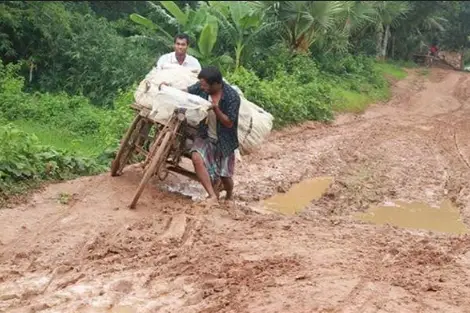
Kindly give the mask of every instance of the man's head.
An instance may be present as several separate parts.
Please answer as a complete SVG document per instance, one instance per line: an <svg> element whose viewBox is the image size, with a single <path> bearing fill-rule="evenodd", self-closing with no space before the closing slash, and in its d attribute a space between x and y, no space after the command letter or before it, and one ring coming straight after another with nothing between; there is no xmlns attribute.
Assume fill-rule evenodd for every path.
<svg viewBox="0 0 470 313"><path fill-rule="evenodd" d="M198 75L198 78L200 82L201 88L203 91L209 94L214 94L221 90L223 82L222 75L220 71L214 66L210 66L202 68Z"/></svg>
<svg viewBox="0 0 470 313"><path fill-rule="evenodd" d="M184 34L177 34L179 35L175 36L174 43L174 49L176 54L178 55L182 55L186 54L187 50L189 46L189 37L188 35L183 33Z"/></svg>

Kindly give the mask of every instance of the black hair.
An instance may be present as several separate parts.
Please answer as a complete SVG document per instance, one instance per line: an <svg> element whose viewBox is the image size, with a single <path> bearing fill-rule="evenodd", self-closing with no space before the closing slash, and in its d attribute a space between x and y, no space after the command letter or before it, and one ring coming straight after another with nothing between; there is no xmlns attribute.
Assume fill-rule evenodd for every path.
<svg viewBox="0 0 470 313"><path fill-rule="evenodd" d="M174 43L176 43L176 40L179 39L185 39L187 43L188 46L190 43L190 39L188 35L184 33L180 33L182 34L177 34L174 39Z"/></svg>
<svg viewBox="0 0 470 313"><path fill-rule="evenodd" d="M213 66L208 66L210 67L206 67L202 68L198 75L198 79L204 79L209 85L218 84L222 84L223 80L222 75L218 68Z"/></svg>

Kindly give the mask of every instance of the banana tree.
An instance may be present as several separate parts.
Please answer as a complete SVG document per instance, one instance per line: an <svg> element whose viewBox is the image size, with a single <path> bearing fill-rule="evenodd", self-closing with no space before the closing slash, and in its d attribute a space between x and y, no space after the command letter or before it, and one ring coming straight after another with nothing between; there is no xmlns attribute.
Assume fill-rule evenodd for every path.
<svg viewBox="0 0 470 313"><path fill-rule="evenodd" d="M172 1L160 1L160 5L150 2L148 3L156 10L161 11L163 6L169 14L164 12L167 16L167 22L178 26L179 32L184 32L193 38L197 38L197 45L188 49L189 53L199 59L200 62L205 65L222 65L234 62L228 55L214 56L214 49L218 36L218 19L209 13L207 5L201 5L196 11L187 6L182 10ZM162 42L170 48L173 44L173 36L150 20L140 15L134 13L129 16L131 20L147 28L153 32L158 33L155 39Z"/></svg>
<svg viewBox="0 0 470 313"><path fill-rule="evenodd" d="M218 23L216 18L212 16L209 16L208 21L204 26L199 36L197 43L197 49L193 48L189 48L189 53L199 59L202 64L209 65L215 65L221 67L228 65L233 63L233 59L229 55L225 54L220 56L216 56L213 51L218 37Z"/></svg>
<svg viewBox="0 0 470 313"><path fill-rule="evenodd" d="M148 1L149 6L153 8L159 15L165 19L167 24L177 26L178 32L183 32L193 39L201 32L210 17L204 7L198 10L193 10L187 5L183 11L172 1L161 1L157 4L151 1ZM157 32L157 39L161 40L165 45L172 46L173 42L173 36L166 32L163 27L159 27L150 20L138 14L135 13L130 15L131 20L146 27L153 32Z"/></svg>
<svg viewBox="0 0 470 313"><path fill-rule="evenodd" d="M264 12L257 4L245 1L236 1L232 2L218 1L208 1L212 13L218 17L221 27L221 31L225 38L227 38L234 47L235 61L235 68L239 68L241 61L243 52L247 49L245 48L252 43L256 37L269 28L272 25L268 23L263 23Z"/></svg>
<svg viewBox="0 0 470 313"><path fill-rule="evenodd" d="M162 28L159 27L150 20L136 13L130 14L130 19L134 22L147 28L151 32L154 37L144 36L133 36L135 37L147 39L152 41L155 40L160 43L162 43L170 49L173 44L173 36L172 36Z"/></svg>

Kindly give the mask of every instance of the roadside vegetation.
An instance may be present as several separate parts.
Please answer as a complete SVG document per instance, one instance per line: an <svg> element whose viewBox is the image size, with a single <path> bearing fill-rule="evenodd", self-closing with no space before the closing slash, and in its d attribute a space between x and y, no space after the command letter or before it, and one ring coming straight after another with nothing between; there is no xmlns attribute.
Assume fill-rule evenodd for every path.
<svg viewBox="0 0 470 313"><path fill-rule="evenodd" d="M307 1L195 2L191 1L61 2L6 1L0 4L0 182L0 204L11 196L47 180L57 180L98 173L106 169L132 117L130 108L136 84L148 73L158 56L171 50L175 33L186 32L192 40L190 53L198 58L203 65L216 65L221 68L228 81L240 87L248 98L274 115L276 128L311 120L327 121L333 119L335 112L362 112L370 104L390 97L389 81L406 78L405 68L414 66L410 61L414 53L425 53L432 41L438 41L441 49L455 50L468 57L470 26L470 6L469 2L419 1Z"/></svg>

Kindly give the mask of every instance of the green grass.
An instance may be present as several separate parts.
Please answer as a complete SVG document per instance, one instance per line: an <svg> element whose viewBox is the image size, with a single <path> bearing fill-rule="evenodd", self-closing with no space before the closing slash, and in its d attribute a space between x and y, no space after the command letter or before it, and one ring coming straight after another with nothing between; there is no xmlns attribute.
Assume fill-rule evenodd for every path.
<svg viewBox="0 0 470 313"><path fill-rule="evenodd" d="M377 70L387 77L388 76L398 80L406 78L407 74L403 67L395 63L389 63L377 62L375 65L376 70ZM411 67L413 63L410 63L407 67Z"/></svg>
<svg viewBox="0 0 470 313"><path fill-rule="evenodd" d="M360 93L355 91L343 89L340 87L334 89L334 93L336 98L333 104L333 110L336 112L359 113L363 112L367 109L370 104L380 101L388 99L390 95L390 92L388 87L381 89L375 89L374 91L367 93Z"/></svg>
<svg viewBox="0 0 470 313"><path fill-rule="evenodd" d="M362 94L357 92L340 88L334 88L333 92L337 98L333 105L333 110L337 112L344 112L359 113L364 111L367 107L374 100L368 95Z"/></svg>
<svg viewBox="0 0 470 313"><path fill-rule="evenodd" d="M366 92L362 92L346 89L340 86L334 88L333 93L335 97L333 105L333 110L337 112L360 113L364 112L369 105L379 101L383 101L389 99L391 95L389 86L387 85L382 88L374 88L370 85L364 86L364 90L369 90ZM386 77L390 77L394 79L399 80L406 78L407 73L402 67L412 68L410 67L415 67L414 63L409 62L393 63L377 62L374 66L376 70Z"/></svg>
<svg viewBox="0 0 470 313"><path fill-rule="evenodd" d="M63 149L80 155L89 157L96 156L102 152L103 152L104 148L100 140L93 137L80 137L63 129L58 130L48 125L40 124L30 120L29 121L23 120L19 120L10 122L21 130L28 133L33 134L36 136L41 144L50 146L59 149Z"/></svg>

